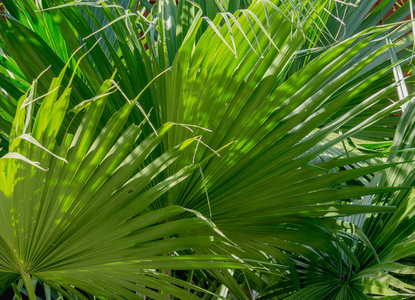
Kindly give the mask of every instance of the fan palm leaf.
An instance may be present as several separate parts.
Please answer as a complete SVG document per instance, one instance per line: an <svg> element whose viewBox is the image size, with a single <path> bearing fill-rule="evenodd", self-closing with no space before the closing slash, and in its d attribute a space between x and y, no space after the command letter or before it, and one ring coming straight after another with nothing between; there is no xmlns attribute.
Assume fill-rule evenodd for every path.
<svg viewBox="0 0 415 300"><path fill-rule="evenodd" d="M61 145L55 141L65 116L71 93L71 87L59 88L66 70L63 70L60 77L53 80L50 87L50 93L44 98L33 122L34 96L36 92L36 81L29 92L20 99L10 135L10 150L0 161L1 221L0 262L2 289L18 277L22 278L30 299L36 299L29 277L34 276L63 293L71 292L81 298L85 298L73 286L95 295L117 299L136 297L135 292L157 299L164 298L153 289L162 290L180 298L192 298L191 294L170 283L178 284L176 280L157 277L157 269L171 269L204 268L209 264L214 268L222 267L229 268L241 266L235 260L211 256L161 256L176 251L220 242L218 230L207 220L199 214L177 206L171 206L148 213L143 212L152 202L188 176L199 167L191 164L162 181L154 183L156 176L177 159L185 149L196 142L196 138L187 140L161 155L151 163L141 168L143 161L153 151L174 124L167 124L145 139L138 146L134 146L142 127L131 124L125 131L123 127L135 103L127 103L111 117L100 131L96 132L112 84L110 80L105 81L96 97L88 102L88 106L75 133L65 132ZM196 235L192 232L206 226L212 229L212 235ZM171 219L188 211L194 216L175 221ZM181 232L190 234L191 238L171 238ZM185 282L181 283L185 286L191 286Z"/></svg>
<svg viewBox="0 0 415 300"><path fill-rule="evenodd" d="M191 16L187 29L173 34L167 26L167 18L159 20L158 40L151 32L145 33L145 41L151 45L147 51L139 35L148 23L121 10L103 6L102 11L118 40L114 46L104 32L95 33L87 21L98 21L87 7L83 8L90 19L86 18L77 6L58 1L59 9L52 9L48 0L43 4L45 19L27 18L16 8L23 8L33 14L37 7L16 1L5 1L6 8L11 15L7 24L1 23L5 33L2 39L9 67L17 76L0 76L0 84L7 92L1 103L11 103L6 121L12 132L6 136L12 150L3 161L18 153L32 161L50 159L49 172L44 173L46 196L60 201L50 207L54 213L46 219L46 210L39 216L37 236L24 251L27 259L42 255L36 262L34 276L61 289L77 293L73 286L93 294L116 298L120 295L126 297L133 291L155 297L150 289L159 289L183 299L183 291L166 283L178 284L176 278L152 272L159 269L207 269L205 277L225 286L236 299L248 299L247 292L239 285L244 284L264 295L287 295L322 278L336 279L328 282L329 289L310 287L315 294L336 292L343 275L343 263L350 269L360 269L364 264L354 249L354 240L359 239L370 256L377 245L353 224L338 221L340 216L369 213L385 217L395 209L394 203L378 202L379 206L345 202L368 195L389 193L408 188L405 184L392 187L386 183L378 187L348 186L348 182L362 176L375 174L387 168L399 168L407 159L379 163L355 169L346 167L386 154L342 156L319 163L313 161L318 155L356 135L393 113L412 96L397 98L391 65L372 68L372 61L383 56L396 46L385 42L385 37L397 24L369 28L338 43L293 72L293 60L305 42L321 39L327 16L323 13L333 5L330 1L301 6L296 2L258 1L242 12L218 15L204 29L202 13ZM43 111L34 101L26 108L38 113L35 119L20 112L25 97L36 98L34 88L31 96L24 96L25 89L48 65L53 65L37 81L37 94L55 93L49 84L58 76L62 86L72 86L68 107L76 111L88 107L85 116L77 112L72 121L62 118L64 129L55 131L52 139L46 141L35 134L25 136ZM124 138L116 139L121 129L131 132L152 107L149 126L142 127L143 135L131 140L131 149L141 149L118 158L120 167L105 159L108 151ZM64 46L59 54L39 32L42 26L49 26L59 33ZM129 247L154 240L165 251L153 252L149 263L131 258L149 253L153 244L126 252ZM90 55L79 63L79 69L72 63L64 72L66 57L81 46L81 38L87 45L74 54L79 60L90 49ZM152 80L171 65L171 69L156 79L134 104L140 106L138 110L128 103ZM19 162L23 175L10 175L10 179L31 177L35 169ZM35 142L69 162L49 157ZM105 182L95 173L112 167ZM83 100L104 96L113 85L119 92L87 102ZM57 252L41 248L45 245L62 243ZM315 277L308 281L301 268L310 266L304 260L315 262L305 273ZM221 243L220 235L206 218L210 219L228 239ZM212 149L225 148L218 159L212 159ZM10 282L23 274L20 269L11 273ZM95 125L87 131L85 118L90 118ZM365 289L354 289L352 294L371 294ZM106 211L90 222L99 207ZM108 52L97 43L100 34ZM108 96L109 100L96 111L95 107ZM154 257L176 251L178 256ZM117 278L107 288L104 282L110 278ZM109 124L117 128L110 139ZM13 122L20 125L10 124L13 112L19 112ZM323 269L321 278L313 275ZM90 278L94 284L90 284L81 278ZM32 213L42 213L36 206ZM33 223L25 220L25 228ZM405 31L407 23L398 28ZM115 120L125 115L123 122ZM122 294L116 289L123 285ZM36 187L37 180L28 185ZM248 265L241 270L227 272ZM48 235L42 229L46 225Z"/></svg>
<svg viewBox="0 0 415 300"><path fill-rule="evenodd" d="M317 155L379 120L399 107L400 100L380 108L335 139L327 143L323 142L326 137L361 115L373 105L389 98L397 85L383 85L391 68L387 67L365 78L356 76L369 65L374 57L386 52L390 46L372 49L370 42L391 27L375 28L354 36L327 51L285 81L280 79L289 67L288 62L305 39L300 31L291 32L292 24L276 11L266 11L261 5L251 7L254 13L265 25L269 19L275 48L269 43L267 36L256 27L258 31L247 35L252 45L256 39L260 47L264 47L264 59L260 60L242 34L232 36L238 52L235 59L224 42L218 47L221 37L215 34L214 29L209 29L193 48L193 36L182 46L173 65L169 86L170 100L166 102L167 120L189 124L195 124L211 129L213 133L203 133L204 141L214 148L235 141L222 160L208 164L203 171L209 198L205 200L205 186L196 183L199 177L196 173L173 194L178 204L201 211L205 215L211 215L214 222L228 237L249 253L252 246L263 249L273 248L278 251L289 251L311 255L310 247L327 255L335 255L341 249L346 252L356 268L360 267L358 260L343 241L343 237L336 237L336 231L344 229L324 219L361 212L365 209L376 209L365 206L340 204L338 200L364 196L360 193L374 191L362 187L337 189L339 185L364 174L375 173L389 166L385 164L331 174L328 170L365 160L361 157L334 160L326 164L316 164L311 171L309 162ZM171 144L189 134L185 128L177 127L168 137ZM343 66L366 50L372 53L358 59L352 68L345 70ZM376 89L376 93L365 94L369 86ZM249 21L239 19L241 26L249 26ZM222 36L232 39L224 26ZM359 97L360 101L345 109L350 102ZM284 252L279 252L278 259L284 260ZM203 158L203 151L198 151L197 157ZM253 288L259 292L264 285ZM368 240L361 234L362 240ZM176 163L173 168L181 165Z"/></svg>

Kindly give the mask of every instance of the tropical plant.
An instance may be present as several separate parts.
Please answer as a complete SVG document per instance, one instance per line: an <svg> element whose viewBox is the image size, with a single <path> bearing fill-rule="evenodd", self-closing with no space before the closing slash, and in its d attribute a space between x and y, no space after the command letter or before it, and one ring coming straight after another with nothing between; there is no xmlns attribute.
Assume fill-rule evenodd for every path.
<svg viewBox="0 0 415 300"><path fill-rule="evenodd" d="M155 181L157 175L175 161L186 148L196 143L196 139L187 140L163 154L137 172L145 159L153 151L174 124L167 124L135 146L135 142L141 133L141 126L131 125L125 130L121 130L135 104L135 100L125 104L119 111L115 113L94 138L94 134L112 86L109 80L104 82L96 97L85 101L73 110L78 113L87 109L74 133L66 132L60 145L55 141L65 115L72 88L59 89L65 70L53 81L48 94L44 99L35 119L32 123L37 81L32 84L29 94L23 96L19 101L10 136L10 150L1 160L1 210L2 214L1 247L1 272L2 290L19 276L23 279L29 298L36 299L30 279L34 276L69 297L75 295L84 298L74 286L97 296L132 299L136 292L154 298L160 297L150 288L162 289L179 298L192 298L191 294L168 284L170 278L157 273L155 269L186 268L186 263L193 269L202 261L217 267L221 265L222 258L210 255L194 257L161 256L167 249L171 252L191 247L198 247L214 244L217 239L214 226L198 213L172 205L145 213L141 212L161 195L191 174L197 166L189 166L160 182ZM206 226L212 229L212 236L198 236L197 231ZM174 221L170 219L185 212L189 212L190 216ZM192 237L169 237L182 232ZM234 266L223 264L225 268L238 266L234 262ZM57 156L47 149L53 149Z"/></svg>
<svg viewBox="0 0 415 300"><path fill-rule="evenodd" d="M215 297L248 299L260 294L264 299L290 297L300 299L346 299L385 296L407 297L414 294L413 284L404 282L415 272L409 262L413 252L413 202L409 188L414 185L412 177L401 178L395 174L412 173L412 159L412 101L401 119L394 114L414 93L409 85L402 85L398 71L407 72L413 35L401 36L411 29L412 23L394 23L374 27L383 16L380 8L365 13L367 7L329 1L256 1L245 10L246 1L238 1L241 11L229 1L178 1L164 1L144 20L135 1L87 2L3 0L7 22L0 22L3 57L0 68L1 103L0 128L4 150L0 165L4 178L0 187L2 220L0 253L2 292L12 283L17 296L22 282L30 299L36 298L29 278L39 278L46 290L51 287L68 298L86 298L85 293L106 298L190 299Z"/></svg>

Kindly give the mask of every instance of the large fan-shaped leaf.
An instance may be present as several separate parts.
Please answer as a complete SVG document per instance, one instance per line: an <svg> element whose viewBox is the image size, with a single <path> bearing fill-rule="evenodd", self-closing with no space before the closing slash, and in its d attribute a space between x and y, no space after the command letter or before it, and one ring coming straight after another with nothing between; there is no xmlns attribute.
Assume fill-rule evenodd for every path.
<svg viewBox="0 0 415 300"><path fill-rule="evenodd" d="M177 281L172 285L168 279L154 277L160 269L234 268L240 266L239 262L228 257L202 256L161 256L180 250L205 246L220 243L220 235L211 223L199 215L177 206L170 206L148 213L143 212L156 199L190 175L199 165L189 165L160 182L154 182L157 175L178 159L185 149L197 142L196 138L187 140L161 155L143 168L142 164L174 124L167 124L135 146L142 127L131 124L125 131L123 127L135 104L127 102L122 109L115 113L100 131L96 132L112 83L108 80L104 82L97 96L89 105L74 133L66 132L61 144L56 143L56 137L64 120L71 93L70 86L58 94L64 72L61 77L54 79L50 88L51 92L44 98L32 125L33 103L25 96L20 98L10 137L10 152L0 160L0 212L1 216L0 245L0 272L2 280L1 290L21 275L30 299L35 299L30 277L35 276L60 291L67 291L84 298L74 287L80 288L92 294L116 299L136 297L135 292L157 299L163 298L153 289L165 291L180 298L194 298L190 293L177 287ZM210 228L211 235L194 234L203 227ZM174 222L173 218L184 213L191 213L189 217ZM192 238L178 237L178 233L189 234ZM36 93L34 84L29 94Z"/></svg>

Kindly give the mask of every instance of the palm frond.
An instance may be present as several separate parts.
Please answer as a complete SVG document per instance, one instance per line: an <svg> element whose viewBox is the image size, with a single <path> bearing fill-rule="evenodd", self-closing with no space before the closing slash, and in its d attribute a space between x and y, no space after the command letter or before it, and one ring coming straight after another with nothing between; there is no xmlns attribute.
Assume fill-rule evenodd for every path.
<svg viewBox="0 0 415 300"><path fill-rule="evenodd" d="M135 103L127 103L111 117L100 131L96 132L112 84L110 80L104 82L95 100L91 101L74 133L67 131L61 143L57 143L56 138L65 117L72 88L58 89L65 73L64 69L60 77L53 80L49 94L44 98L33 122L33 96L36 92L36 82L32 85L32 89L20 99L10 135L10 152L0 160L1 169L0 192L1 201L0 266L2 283L8 284L21 276L30 299L36 299L29 277L34 276L60 291L70 292L84 299L74 286L95 295L117 299L136 297L135 292L157 299L163 298L153 289L162 290L180 298L193 296L165 278L154 277L158 270L164 269L231 268L240 267L240 263L228 256L171 256L167 254L184 249L202 247L221 242L219 231L207 219L178 206L170 206L145 214L145 209L159 197L199 168L199 164L186 166L162 181L153 183L157 175L178 159L185 149L196 143L197 139L193 138L180 143L143 168L138 168L160 142L174 124L167 124L135 146L136 141L141 132L141 126L131 125L124 131L124 125ZM175 236L180 233L192 233L206 226L210 228L212 235L194 235L190 238ZM174 217L188 212L191 216L174 221ZM183 281L182 286L191 286Z"/></svg>

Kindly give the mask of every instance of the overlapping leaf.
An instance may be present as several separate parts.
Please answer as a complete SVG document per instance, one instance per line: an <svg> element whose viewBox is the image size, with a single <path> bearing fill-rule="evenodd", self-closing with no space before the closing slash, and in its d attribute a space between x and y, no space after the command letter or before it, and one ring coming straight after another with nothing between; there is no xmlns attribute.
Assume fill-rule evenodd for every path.
<svg viewBox="0 0 415 300"><path fill-rule="evenodd" d="M141 133L141 126L132 124L124 131L124 125L135 103L127 103L96 133L111 85L110 79L104 82L95 100L91 101L75 132L66 132L61 144L55 141L66 114L72 88L59 89L65 70L59 78L55 78L50 87L50 93L44 98L33 122L33 97L36 93L36 81L28 94L20 99L11 131L9 152L0 161L0 212L1 216L0 245L0 270L2 281L2 290L18 277L22 277L30 299L36 299L29 277L34 276L66 295L70 292L84 299L74 286L95 295L116 299L135 298L135 292L160 300L159 290L181 298L192 298L191 294L176 285L190 287L186 282L156 277L160 269L230 268L239 267L240 263L234 259L209 255L199 256L168 256L175 251L221 243L216 227L196 213L189 212L193 216L174 221L174 217L190 211L178 206L170 206L144 214L145 209L160 196L190 175L200 165L189 165L160 182L153 182L157 175L179 158L183 151L196 143L196 138L186 140L143 167L142 164L174 124L165 125L136 145L137 138ZM202 235L194 234L205 227L212 234ZM176 236L180 233L187 233L191 238Z"/></svg>
<svg viewBox="0 0 415 300"><path fill-rule="evenodd" d="M13 5L14 1L5 1L6 7L14 19L1 26L5 31L3 48L9 57L8 70L15 70L16 78L0 77L0 85L5 86L11 110L19 112L21 127L11 126L10 147L33 161L50 160L48 175L43 175L49 191L34 195L34 199L58 199L58 203L45 207L53 212L48 222L41 214L34 228L47 228L50 236L37 235L25 252L25 259L43 254L34 264L37 268L34 274L46 283L58 282L57 289L67 289L76 294L68 282L85 291L114 298L131 295L128 290L156 298L155 294L142 286L165 291L179 299L191 295L170 286L168 282L190 288L173 277L142 270L150 267L150 263L131 259L131 255L159 255L157 245L183 256L151 259L152 268L206 269L221 267L212 260L212 254L221 259L230 252L241 261L222 265L224 269L205 272L197 284L212 280L213 289L223 284L222 295L244 299L254 290L268 297L287 296L295 290L310 286L294 296L314 295L319 298L367 295L386 290L382 282L391 278L382 272L400 269L395 265L387 265L355 282L351 292L342 283L350 271L365 267L368 261L375 263L379 247L392 240L391 232L384 232L384 241L375 241L367 230L362 231L351 223L339 222L338 217L371 212L376 219L395 220L385 212L393 212L399 200L385 201L384 195L403 189L398 195L406 195L410 181L390 187L393 182L387 181L379 187L348 186L351 180L390 168L393 174L412 165L403 163L413 158L407 153L401 159L366 164L367 160L386 154L341 156L319 163L313 161L318 155L351 138L368 139L368 132L377 133L372 141L390 142L398 118L387 118L411 97L398 97L390 63L376 65L375 60L383 61L396 46L387 42L385 36L395 25L366 29L361 33L348 35L341 43L300 64L294 59L305 44L322 41L330 16L326 11L334 8L332 1L301 3L297 1L258 1L242 13L219 15L207 26L192 4L181 2L177 20L173 1L166 1L159 11L158 32L145 32L144 39L150 47L147 51L140 36L148 25L122 10L104 7L102 11L116 36L117 46L102 32L107 53L99 46L93 30L76 5L64 5L59 9L44 10L48 26L60 32L65 45L63 53L55 53L53 46L40 34L34 18L25 19ZM53 65L38 82L39 94L47 94L52 78L58 75L67 55L80 47L83 38L92 55L82 61L74 79L70 108L107 91L101 87L117 68L113 82L123 93L110 94L107 107L99 106L100 114L93 110L103 99L93 100L83 118L79 113L71 124L64 118L64 127L76 135L47 131L47 141L33 133L32 137L47 149L68 160L68 164L51 156L27 140L32 121L37 129L37 121L23 116L16 100L46 66ZM146 112L153 108L150 120L156 129L166 122L174 123L163 128L156 137L149 126L144 129L144 137L136 137L141 149L149 149L147 154L124 154L134 167L110 150L111 138L120 148L125 134L135 132L134 124L143 120L142 111L134 110L125 101L133 98L158 74L172 64L172 69L156 80L140 98L140 106ZM144 247L125 252L125 260L116 265L108 261L121 249L128 249L139 235L147 236ZM217 245L204 218L208 216L233 243ZM346 205L349 200L380 193L378 206L356 202ZM93 130L78 134L77 128L86 128L85 118L93 119L100 135ZM391 243L398 252L413 242L404 233L398 243ZM180 238L163 240L170 225L180 230ZM221 153L221 159L209 160L213 150L232 144ZM19 162L25 177L30 179L35 169ZM117 227L118 218L128 211L130 220ZM89 284L78 278L90 278L98 273L106 274ZM70 70L61 77L63 87L69 83L71 74ZM91 21L100 22L85 5L84 9ZM407 285L394 281L395 287L409 293ZM37 112L38 106L34 102L22 110ZM200 254L198 263L190 263L189 254ZM110 178L98 176L105 168L111 168ZM43 245L60 244L58 250L45 250ZM398 42L398 47L405 47L411 42L410 38ZM136 211L121 206L137 202ZM251 268L228 272L241 266L242 261ZM125 231L121 237L110 236L121 228ZM410 254L403 251L403 257L389 257L391 263ZM128 128L118 141L116 131ZM79 59L87 50L81 49L74 56ZM89 222L99 208L105 211ZM118 286L126 287L120 294L114 294ZM362 250L364 260L355 249L357 244ZM33 215L45 208L34 206ZM36 8L25 6L31 16ZM37 113L51 117L43 108ZM88 262L94 265L85 270L82 266ZM141 222L153 226L143 230ZM369 281L376 288L365 289ZM193 138L195 133L204 137L200 140ZM205 162L188 167L189 162ZM407 59L409 51L398 57ZM117 158L120 168L111 163ZM141 171L130 179L136 168ZM41 178L29 184L35 187ZM397 30L407 30L408 23ZM59 146L53 145L56 134ZM117 128L111 135L110 125ZM196 219L193 210L201 212ZM413 210L406 208L405 217ZM51 3L46 1L44 8L49 8ZM111 278L112 285L103 286ZM169 219L166 224L154 225Z"/></svg>

